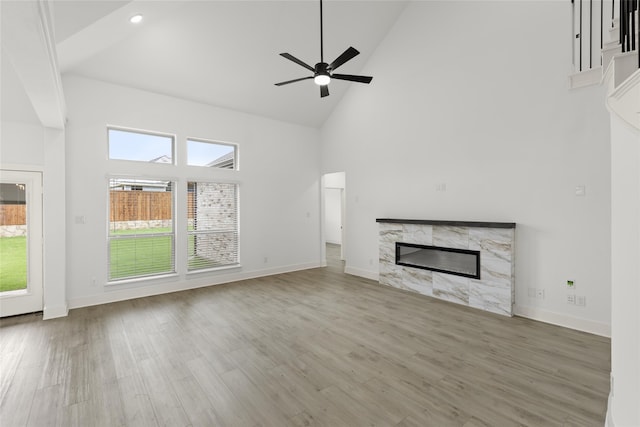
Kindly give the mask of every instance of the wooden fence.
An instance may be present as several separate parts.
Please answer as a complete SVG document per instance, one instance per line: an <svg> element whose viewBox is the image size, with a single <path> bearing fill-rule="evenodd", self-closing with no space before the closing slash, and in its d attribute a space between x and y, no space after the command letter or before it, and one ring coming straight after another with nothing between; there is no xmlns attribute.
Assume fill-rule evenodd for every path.
<svg viewBox="0 0 640 427"><path fill-rule="evenodd" d="M168 192L126 191L115 190L110 192L110 221L132 221L161 220L172 219L171 201L172 193ZM22 225L26 224L26 205L0 205L0 226L11 225ZM194 193L188 193L188 219L194 218Z"/></svg>
<svg viewBox="0 0 640 427"><path fill-rule="evenodd" d="M112 190L110 196L110 221L135 221L158 220L172 219L172 211L171 206L172 196L172 192L131 191ZM188 219L193 218L194 194L188 192Z"/></svg>
<svg viewBox="0 0 640 427"><path fill-rule="evenodd" d="M22 205L7 204L5 205L0 205L0 226L9 225L26 225L26 205L22 204Z"/></svg>

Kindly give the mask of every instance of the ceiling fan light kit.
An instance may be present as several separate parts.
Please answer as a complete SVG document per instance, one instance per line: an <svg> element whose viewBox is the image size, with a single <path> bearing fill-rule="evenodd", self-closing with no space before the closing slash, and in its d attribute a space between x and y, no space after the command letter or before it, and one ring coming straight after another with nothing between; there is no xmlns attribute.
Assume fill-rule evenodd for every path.
<svg viewBox="0 0 640 427"><path fill-rule="evenodd" d="M314 73L313 76L304 77L274 84L280 86L304 80L313 79L315 83L320 87L320 96L325 97L329 95L328 85L332 79L351 81L368 84L372 81L372 76L365 76L331 73L336 69L359 54L359 51L352 47L347 49L337 58L330 64L325 63L323 57L323 9L322 0L320 0L320 48L321 58L319 62L312 67L299 59L288 53L281 53L280 55L301 66Z"/></svg>
<svg viewBox="0 0 640 427"><path fill-rule="evenodd" d="M331 80L330 76L327 74L319 74L314 77L314 83L317 85L321 86L325 86L329 84Z"/></svg>
<svg viewBox="0 0 640 427"><path fill-rule="evenodd" d="M327 68L328 68L328 64L323 62L319 62L321 63L316 64L314 72L314 81L318 86L329 85L331 78Z"/></svg>

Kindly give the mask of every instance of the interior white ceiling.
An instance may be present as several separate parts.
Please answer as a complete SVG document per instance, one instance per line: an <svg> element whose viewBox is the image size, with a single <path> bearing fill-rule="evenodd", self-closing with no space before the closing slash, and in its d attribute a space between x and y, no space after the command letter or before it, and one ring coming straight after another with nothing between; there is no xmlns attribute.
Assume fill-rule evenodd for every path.
<svg viewBox="0 0 640 427"><path fill-rule="evenodd" d="M35 112L31 102L24 90L22 83L3 47L0 56L0 87L2 96L0 98L0 118L3 121L20 122L35 124L41 123Z"/></svg>
<svg viewBox="0 0 640 427"><path fill-rule="evenodd" d="M62 73L69 73L299 124L320 127L347 89L355 85L367 87L361 84L334 80L329 86L331 95L321 100L318 87L310 80L279 87L273 83L312 75L304 68L278 55L282 52L288 52L312 66L320 60L319 2L314 0L280 1L201 1L69 1L55 0L53 9L59 63ZM387 33L405 6L406 1L358 1L324 0L324 60L330 62L351 45L362 53L341 67L339 73L370 75L365 65L368 58ZM142 24L134 25L127 21L134 13L143 13L145 18ZM374 77L371 85L382 84Z"/></svg>

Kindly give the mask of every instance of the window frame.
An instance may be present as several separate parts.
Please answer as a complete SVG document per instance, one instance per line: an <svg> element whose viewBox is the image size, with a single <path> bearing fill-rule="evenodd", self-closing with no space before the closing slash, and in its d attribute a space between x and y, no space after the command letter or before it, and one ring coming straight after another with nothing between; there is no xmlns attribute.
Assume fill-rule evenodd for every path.
<svg viewBox="0 0 640 427"><path fill-rule="evenodd" d="M177 166L177 138L176 134L145 130L141 129L124 127L120 126L106 125L107 141L107 158L109 161L124 162L130 162L133 164L146 164L170 166ZM111 142L109 137L109 133L111 130L158 137L165 137L171 139L171 163L157 163L148 161L129 159L111 158L110 150L111 146Z"/></svg>
<svg viewBox="0 0 640 427"><path fill-rule="evenodd" d="M106 159L108 166L105 185L106 201L106 269L105 286L120 286L134 282L156 282L163 283L172 278L225 270L242 268L241 261L240 209L241 183L238 179L240 144L216 139L180 136L176 133L146 130L125 126L106 124ZM210 246L200 255L203 259L201 264L206 267L190 269L189 240L193 234L189 232L189 185L193 183L233 184L235 192L235 214L233 230L208 230L201 233L210 233L232 232L235 248L225 239L206 240L201 244ZM171 230L163 233L142 233L135 231L127 236L114 236L110 230L118 231L111 221L111 198L112 180L120 180L119 184L128 191L153 191L143 184L150 181L163 181L171 192ZM171 145L171 162L153 162L142 160L115 158L110 157L111 142L109 137L112 130L121 132L167 138ZM130 265L126 258L122 265L128 267L127 276L112 278L111 262L114 255L111 250L112 242L123 239L130 239L169 236L171 243L171 271L155 272L148 273L143 271L153 271L158 265L163 268L166 264L153 262L164 257L163 247L159 247L158 255L142 250L142 254ZM232 148L233 168L224 167L189 165L189 146L191 142L202 144L210 144ZM160 218L167 215L115 215L114 219L129 217L142 218ZM225 160L220 164L231 163L231 159L225 158L231 151L208 162L212 163L219 158ZM139 255L140 247L127 248L132 256ZM233 263L223 264L230 258L225 256L235 249ZM144 206L133 198L125 202ZM162 199L155 202L151 199L149 203L162 205ZM135 185L136 181L143 183L134 188L127 184ZM149 244L150 251L154 249L152 240ZM148 187L154 187L157 182L151 182ZM222 217L218 222L226 224ZM115 268L115 272L126 270ZM123 157L129 154L123 151ZM197 252L192 249L194 257ZM140 166L146 164L152 166Z"/></svg>
<svg viewBox="0 0 640 427"><path fill-rule="evenodd" d="M187 275L197 274L224 270L241 268L241 252L240 213L240 196L241 186L239 182L230 180L190 178L186 180L186 184L184 187L187 193L186 202L187 213L186 218L187 222L185 227L187 244L186 249L186 262L185 266ZM193 269L189 267L189 240L190 236L200 234L211 234L232 231L230 230L202 231L198 232L189 230L189 185L192 183L217 184L229 184L235 186L235 226L236 246L236 263L223 265L212 267L206 267Z"/></svg>
<svg viewBox="0 0 640 427"><path fill-rule="evenodd" d="M107 286L143 281L167 277L173 277L178 276L177 261L177 247L178 241L177 228L177 192L173 190L178 187L178 179L166 177L153 177L141 175L109 175L106 180L107 194L107 237L106 241L107 245ZM111 182L114 180L126 180L134 182L137 180L144 181L165 181L170 189L171 197L171 231L160 233L137 233L130 235L113 236L111 229ZM132 240L138 238L147 238L150 237L171 237L171 260L172 270L154 273L124 276L120 278L111 278L111 261L112 257L111 248L112 241L117 240ZM127 190L133 193L139 193L145 190ZM167 191L162 192L158 191L158 193L166 194Z"/></svg>
<svg viewBox="0 0 640 427"><path fill-rule="evenodd" d="M209 169L220 170L239 171L239 145L235 143L215 140L202 138L190 137L185 137L185 149L186 159L185 164L190 167ZM215 167L200 165L195 165L189 164L189 143L190 141L207 144L212 144L224 146L228 146L233 147L233 168L225 168Z"/></svg>

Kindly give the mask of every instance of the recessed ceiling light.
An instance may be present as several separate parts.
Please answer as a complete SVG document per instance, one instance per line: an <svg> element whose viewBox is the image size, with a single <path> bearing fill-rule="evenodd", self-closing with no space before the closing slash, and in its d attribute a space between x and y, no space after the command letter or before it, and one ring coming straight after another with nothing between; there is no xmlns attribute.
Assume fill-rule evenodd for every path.
<svg viewBox="0 0 640 427"><path fill-rule="evenodd" d="M143 15L139 14L133 16L129 19L130 21L130 22L135 24L140 23L143 19Z"/></svg>

